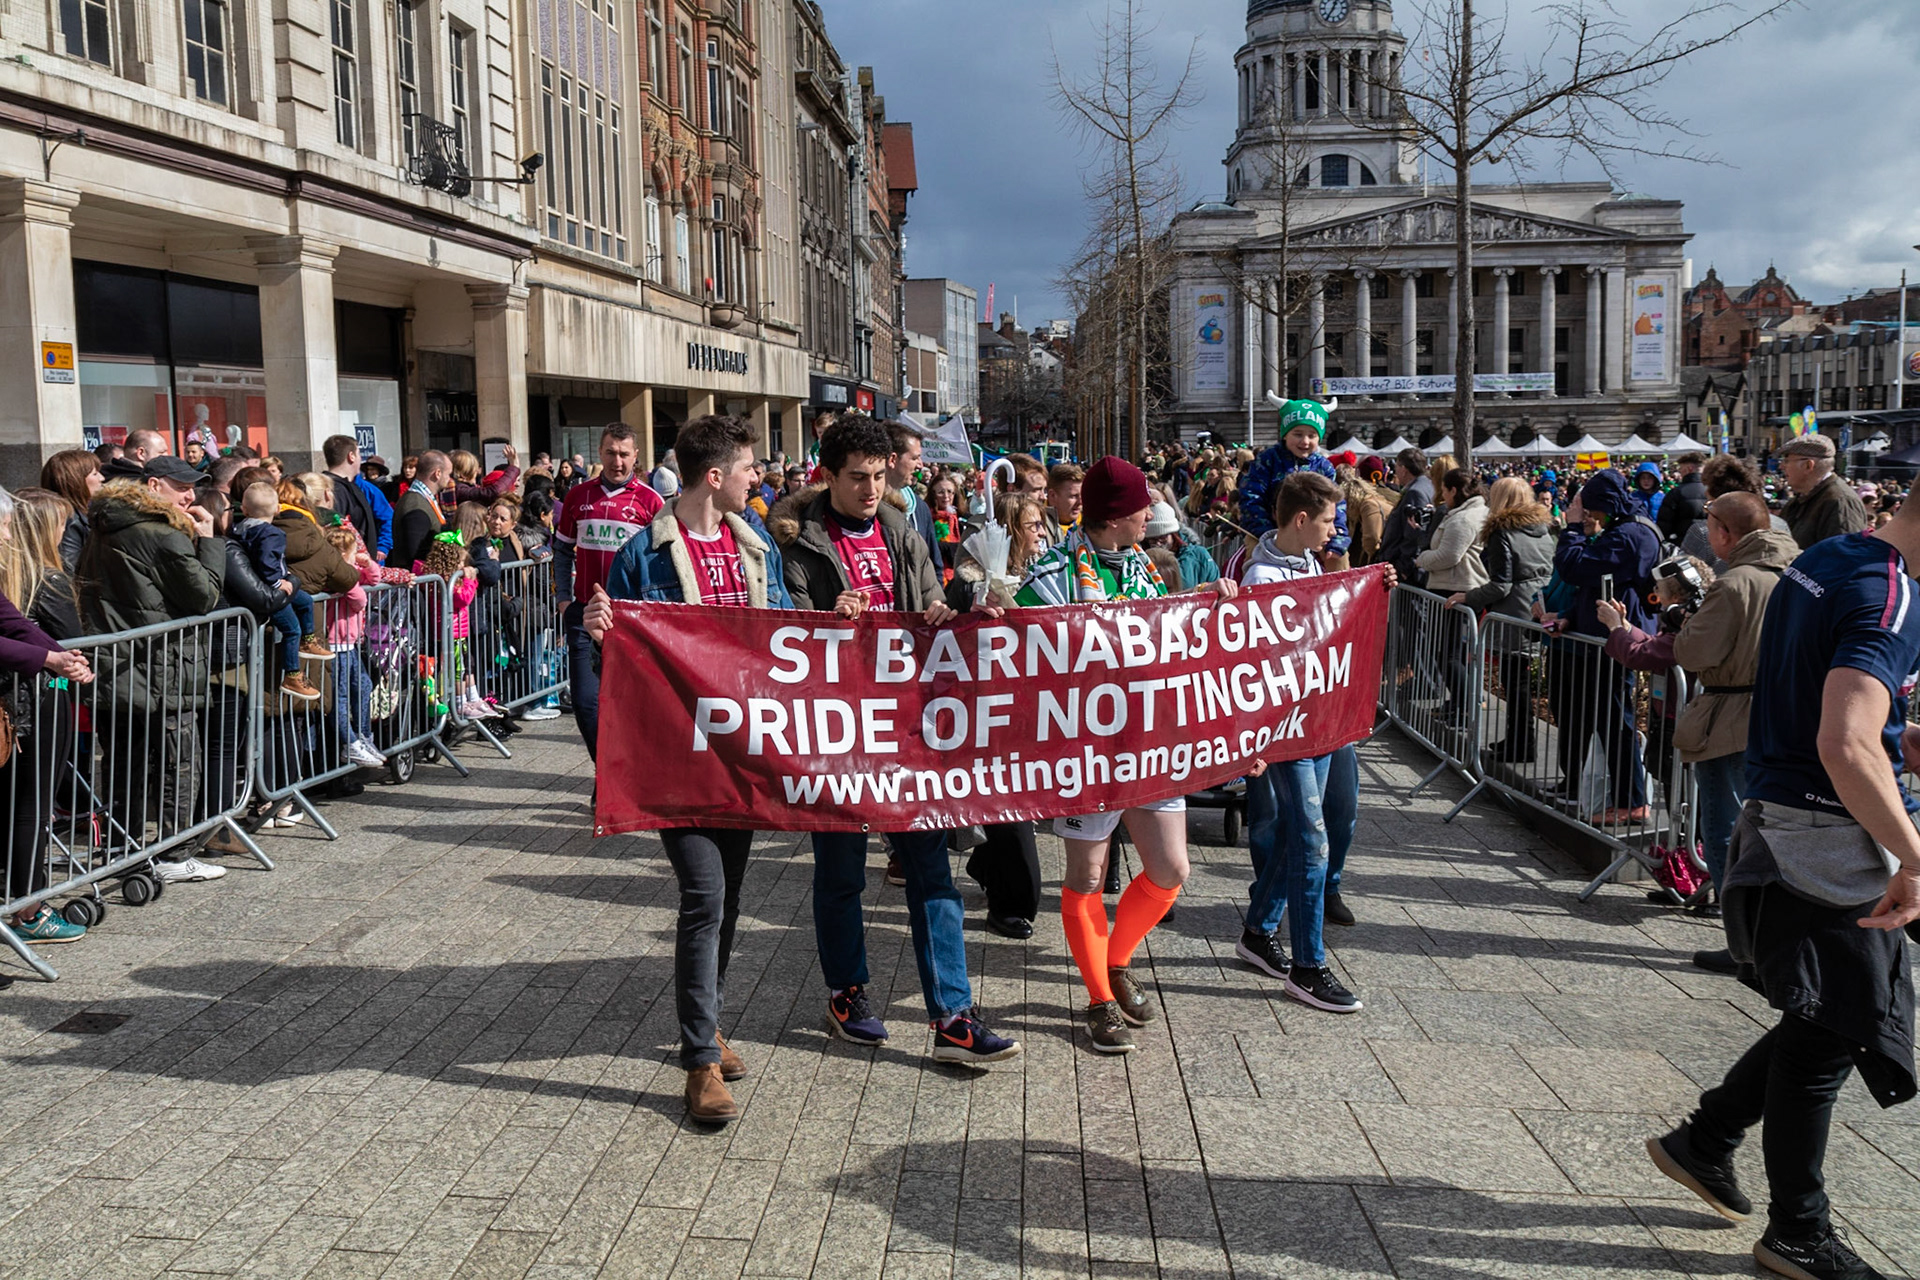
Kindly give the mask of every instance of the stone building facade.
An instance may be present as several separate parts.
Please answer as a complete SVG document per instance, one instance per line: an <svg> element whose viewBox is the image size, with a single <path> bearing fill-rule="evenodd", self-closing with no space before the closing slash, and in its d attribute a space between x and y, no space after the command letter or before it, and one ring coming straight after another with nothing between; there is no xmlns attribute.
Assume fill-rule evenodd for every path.
<svg viewBox="0 0 1920 1280"><path fill-rule="evenodd" d="M1471 215L1477 263L1472 281L1454 279L1455 210L1447 187L1423 183L1396 87L1406 49L1387 0L1323 6L1306 0L1250 0L1247 43L1236 53L1240 126L1227 155L1228 199L1202 204L1174 220L1176 263L1169 295L1174 368L1165 429L1190 438L1202 431L1269 441L1278 428L1264 393L1306 396L1317 379L1410 379L1450 375L1460 335L1459 289L1469 287L1477 298L1479 374L1534 374L1535 391L1480 393L1480 425L1504 438L1593 434L1605 441L1674 434L1682 413L1679 307L1687 236L1679 202L1618 193L1602 182L1477 186ZM1340 395L1339 426L1362 437L1431 440L1450 430L1450 392L1383 380L1375 391Z"/></svg>
<svg viewBox="0 0 1920 1280"><path fill-rule="evenodd" d="M0 481L22 483L48 454L141 427L245 439L303 467L325 437L351 428L382 455L508 439L526 450L590 453L600 426L615 419L635 424L657 456L688 417L722 408L754 419L768 448L796 448L809 387L800 269L795 0L426 0L382 5L326 0L299 21L257 0L95 3L14 7L0 28L0 285L9 303L0 336Z"/></svg>

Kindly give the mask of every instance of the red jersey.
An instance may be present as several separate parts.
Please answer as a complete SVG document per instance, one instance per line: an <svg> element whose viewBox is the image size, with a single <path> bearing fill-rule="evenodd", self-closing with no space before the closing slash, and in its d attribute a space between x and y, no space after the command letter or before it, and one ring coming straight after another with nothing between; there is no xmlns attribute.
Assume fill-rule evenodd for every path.
<svg viewBox="0 0 1920 1280"><path fill-rule="evenodd" d="M879 519L874 519L866 533L847 531L830 512L825 522L830 541L845 568L851 589L866 594L869 609L889 610L894 608L894 571Z"/></svg>
<svg viewBox="0 0 1920 1280"><path fill-rule="evenodd" d="M717 534L705 539L693 534L683 522L676 522L692 563L703 604L749 606L751 602L740 556L731 529L723 522Z"/></svg>
<svg viewBox="0 0 1920 1280"><path fill-rule="evenodd" d="M554 541L574 553L573 586L566 598L584 602L591 599L595 588L605 583L614 558L630 538L651 523L664 507L663 499L636 474L625 486L610 493L599 480L582 480L569 491L555 523Z"/></svg>

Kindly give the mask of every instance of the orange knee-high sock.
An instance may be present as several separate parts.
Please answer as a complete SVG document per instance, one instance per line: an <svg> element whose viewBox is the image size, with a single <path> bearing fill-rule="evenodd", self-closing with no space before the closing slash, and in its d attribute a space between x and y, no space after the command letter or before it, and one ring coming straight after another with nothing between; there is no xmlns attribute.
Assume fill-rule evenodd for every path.
<svg viewBox="0 0 1920 1280"><path fill-rule="evenodd" d="M1130 962L1134 952L1150 931L1157 925L1180 894L1180 887L1162 888L1143 873L1133 878L1117 904L1112 935L1108 945L1108 965L1124 969Z"/></svg>
<svg viewBox="0 0 1920 1280"><path fill-rule="evenodd" d="M1104 1003L1113 999L1108 973L1109 945L1105 902L1099 893L1085 894L1063 887L1061 893L1063 925L1072 955L1080 971L1092 1003Z"/></svg>

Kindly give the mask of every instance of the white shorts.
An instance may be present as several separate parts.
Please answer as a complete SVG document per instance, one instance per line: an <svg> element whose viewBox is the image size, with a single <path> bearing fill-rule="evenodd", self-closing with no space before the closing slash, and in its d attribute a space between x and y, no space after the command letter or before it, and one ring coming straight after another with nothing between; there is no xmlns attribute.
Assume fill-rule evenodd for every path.
<svg viewBox="0 0 1920 1280"><path fill-rule="evenodd" d="M1114 810L1082 816L1057 818L1053 820L1053 833L1060 838L1096 842L1105 841L1111 837L1119 825L1124 810ZM1155 812L1185 812L1187 807L1186 797L1175 797L1170 799L1136 806L1140 810Z"/></svg>

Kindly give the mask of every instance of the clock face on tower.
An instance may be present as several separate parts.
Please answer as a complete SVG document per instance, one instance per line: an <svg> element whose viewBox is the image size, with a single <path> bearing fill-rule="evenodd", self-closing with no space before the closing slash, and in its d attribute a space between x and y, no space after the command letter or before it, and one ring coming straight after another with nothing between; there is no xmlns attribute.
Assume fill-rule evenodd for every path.
<svg viewBox="0 0 1920 1280"><path fill-rule="evenodd" d="M1350 6L1349 0L1319 0L1318 13L1323 21L1330 24L1336 24L1344 21L1348 17Z"/></svg>

